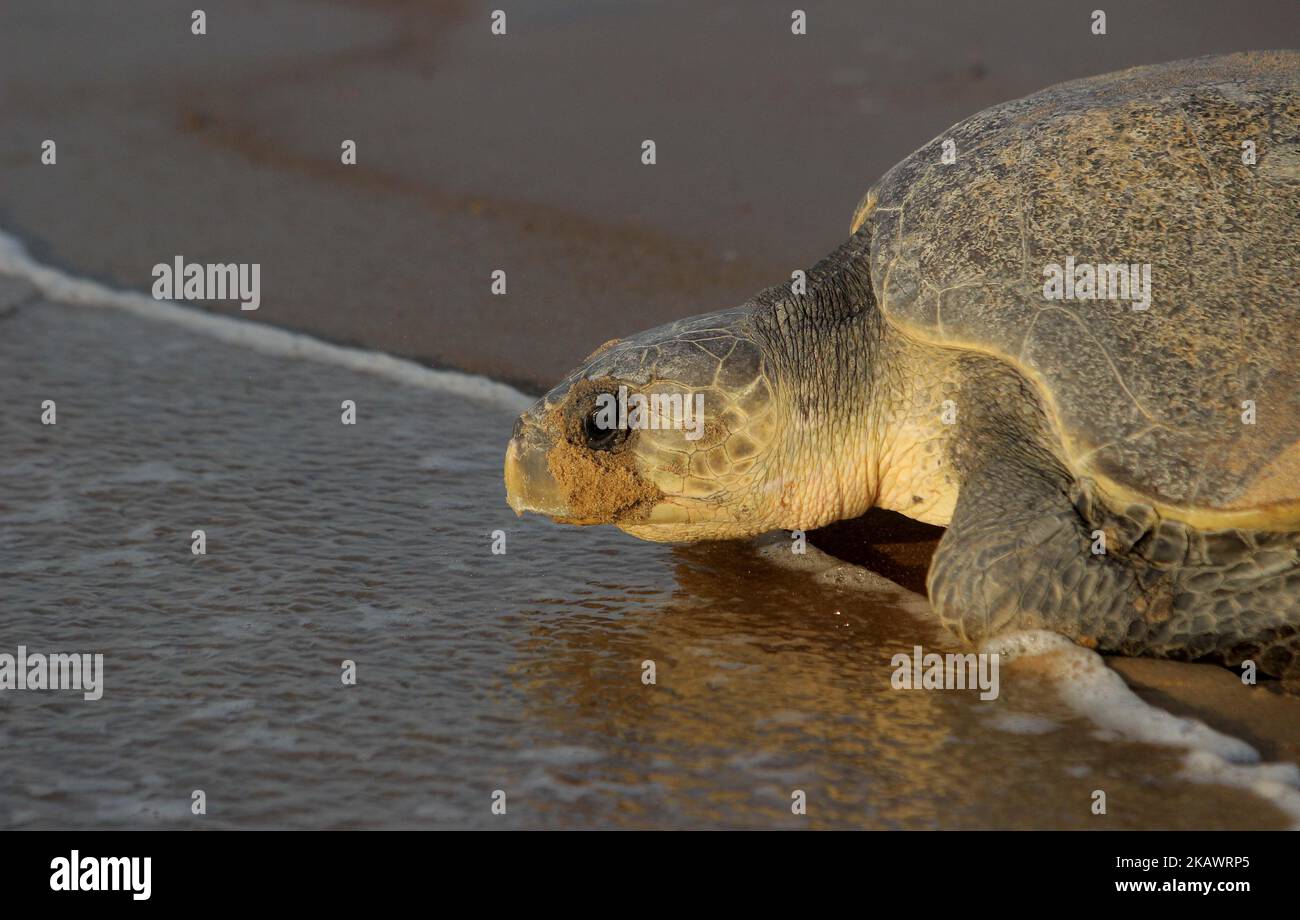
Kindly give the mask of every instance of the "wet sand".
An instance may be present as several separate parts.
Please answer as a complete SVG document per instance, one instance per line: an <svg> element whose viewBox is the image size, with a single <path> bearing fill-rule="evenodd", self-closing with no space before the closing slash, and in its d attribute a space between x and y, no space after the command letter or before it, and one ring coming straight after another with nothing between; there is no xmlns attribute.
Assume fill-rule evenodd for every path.
<svg viewBox="0 0 1300 920"><path fill-rule="evenodd" d="M1092 36L1088 12L1065 0L972 4L945 2L819 4L811 9L807 36L789 34L790 6L772 2L537 2L510 11L506 37L490 36L487 10L465 3L233 0L210 12L207 37L189 35L188 13L163 0L138 0L126 5L16 0L0 7L0 97L7 128L0 140L0 226L26 239L41 260L135 289L148 289L151 266L180 254L193 261L261 262L265 302L256 319L535 387L548 384L601 342L672 319L728 307L820 258L842 240L859 197L888 167L962 117L1061 80L1199 54L1300 44L1300 8L1292 1L1131 3L1110 12L1107 36ZM46 137L59 142L58 166L41 166L38 151ZM492 296L488 276L498 267L508 274L508 294ZM359 143L356 167L338 162L343 138ZM658 165L640 165L640 143L657 141Z"/></svg>

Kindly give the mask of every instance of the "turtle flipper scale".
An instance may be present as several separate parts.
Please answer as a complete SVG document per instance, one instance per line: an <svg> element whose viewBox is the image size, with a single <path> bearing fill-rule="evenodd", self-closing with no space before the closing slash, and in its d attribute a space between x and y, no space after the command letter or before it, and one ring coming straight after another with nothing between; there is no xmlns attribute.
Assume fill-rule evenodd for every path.
<svg viewBox="0 0 1300 920"><path fill-rule="evenodd" d="M971 644L1014 629L1049 629L1101 651L1189 660L1208 657L1234 666L1252 659L1263 673L1300 682L1300 535L1228 531L1176 533L1182 526L1158 520L1147 507L1111 512L1092 498L1088 482L1073 482L1064 470L1032 462L1012 450L991 451L988 461L966 478L951 521L932 562L927 584L932 604L945 628Z"/></svg>
<svg viewBox="0 0 1300 920"><path fill-rule="evenodd" d="M1125 563L1092 552L1091 530L1070 501L1066 480L1012 458L993 458L965 481L952 520L935 554L926 583L931 601L945 628L971 644L1013 629L1049 629L1091 646L1114 647L1122 643L1128 632L1130 598L1138 596L1137 575Z"/></svg>

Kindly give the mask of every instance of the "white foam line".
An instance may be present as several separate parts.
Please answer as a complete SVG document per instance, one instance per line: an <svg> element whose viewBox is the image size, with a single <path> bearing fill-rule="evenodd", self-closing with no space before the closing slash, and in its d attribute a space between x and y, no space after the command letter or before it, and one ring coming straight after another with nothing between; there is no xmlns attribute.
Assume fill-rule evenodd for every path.
<svg viewBox="0 0 1300 920"><path fill-rule="evenodd" d="M1300 829L1300 767L1292 763L1261 763L1259 753L1244 741L1218 732L1196 719L1179 717L1148 704L1133 692L1119 674L1107 666L1101 656L1072 642L1059 634L1043 631L1023 631L1003 635L985 642L980 651L1000 653L1004 660L1041 655L1052 655L1053 674L1059 695L1070 708L1099 725L1131 740L1185 749L1181 776L1195 782L1220 784L1245 789L1267 800L1291 818L1294 829Z"/></svg>
<svg viewBox="0 0 1300 920"><path fill-rule="evenodd" d="M119 309L152 320L170 323L187 330L268 355L323 362L413 386L444 392L513 411L523 411L533 400L513 387L480 376L430 368L385 353L337 345L262 323L215 314L169 301L161 301L134 291L116 290L96 282L75 277L34 261L20 241L0 230L0 274L23 278L49 299L69 305Z"/></svg>

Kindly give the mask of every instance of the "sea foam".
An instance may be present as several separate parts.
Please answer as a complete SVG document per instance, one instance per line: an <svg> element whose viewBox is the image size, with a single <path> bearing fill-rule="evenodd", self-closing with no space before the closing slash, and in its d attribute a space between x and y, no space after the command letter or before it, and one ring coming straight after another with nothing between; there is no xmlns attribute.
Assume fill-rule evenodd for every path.
<svg viewBox="0 0 1300 920"><path fill-rule="evenodd" d="M1058 695L1070 709L1106 731L1128 740L1184 750L1180 777L1191 782L1218 784L1244 789L1272 803L1292 821L1292 828L1300 831L1300 766L1289 762L1263 763L1257 750L1244 741L1215 730L1195 719L1176 716L1142 700L1099 654L1050 631L1030 630L1007 633L984 642L979 651L999 654L1004 663L1020 658L1043 656L1047 674ZM778 532L756 540L758 554L773 564L810 575L815 581L842 589L884 592L895 602L911 600L904 608L918 617L930 609L926 599L861 567L834 558L810 545L802 556L791 552L789 536ZM993 727L1017 733L1033 733L1050 727L1024 719L1013 725L993 723Z"/></svg>
<svg viewBox="0 0 1300 920"><path fill-rule="evenodd" d="M416 362L379 352L333 344L299 333L242 318L234 318L162 300L134 291L114 289L97 282L75 277L35 261L17 238L0 231L0 274L24 279L50 300L76 306L120 309L148 319L171 323L186 330L264 354L327 363L422 388L441 391L514 412L527 408L532 399L511 386L480 376L426 367Z"/></svg>
<svg viewBox="0 0 1300 920"><path fill-rule="evenodd" d="M1050 676L1063 703L1099 726L1130 740L1184 749L1182 777L1193 782L1222 784L1241 788L1267 799L1292 820L1294 829L1300 829L1300 767L1292 763L1262 763L1259 753L1248 743L1213 729L1198 720L1176 716L1143 701L1099 654L1076 644L1056 633L1034 630L1009 633L984 642L980 651L999 654L1005 662L1025 657L1044 656Z"/></svg>

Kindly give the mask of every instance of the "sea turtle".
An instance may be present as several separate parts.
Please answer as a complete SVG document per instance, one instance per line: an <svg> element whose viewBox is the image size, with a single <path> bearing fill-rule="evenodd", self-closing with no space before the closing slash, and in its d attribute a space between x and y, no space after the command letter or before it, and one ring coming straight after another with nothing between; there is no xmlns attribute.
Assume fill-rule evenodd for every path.
<svg viewBox="0 0 1300 920"><path fill-rule="evenodd" d="M1011 628L1047 628L1101 650L1185 659L1209 657L1292 678L1300 673L1300 51L1216 55L1064 83L965 119L890 169L857 206L848 241L810 270L736 308L674 322L603 346L518 420L505 459L509 505L578 524L611 523L638 537L668 541L737 538L777 529L809 529L881 506L946 528L927 577L931 605L951 632L972 643ZM612 423L603 410L619 395L704 397L703 426L647 427L648 411Z"/></svg>

